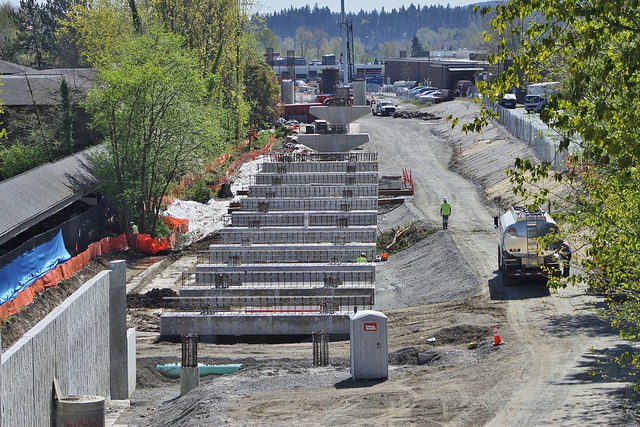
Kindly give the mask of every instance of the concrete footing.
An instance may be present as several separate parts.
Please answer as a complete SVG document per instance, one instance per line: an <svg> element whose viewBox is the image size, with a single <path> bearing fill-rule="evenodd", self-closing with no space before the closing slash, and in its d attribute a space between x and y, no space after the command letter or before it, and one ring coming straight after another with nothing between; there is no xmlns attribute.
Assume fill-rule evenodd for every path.
<svg viewBox="0 0 640 427"><path fill-rule="evenodd" d="M331 314L291 313L281 313L276 310L251 314L222 313L214 314L204 314L184 312L166 312L161 315L160 320L161 339L173 339L187 333L199 334L201 341L206 341L206 336L269 335L311 335L313 331L325 330L331 335L338 335L349 334L350 328L350 316L351 311Z"/></svg>
<svg viewBox="0 0 640 427"><path fill-rule="evenodd" d="M196 389L199 385L199 367L185 367L181 367L180 380L180 396L184 395L190 391Z"/></svg>

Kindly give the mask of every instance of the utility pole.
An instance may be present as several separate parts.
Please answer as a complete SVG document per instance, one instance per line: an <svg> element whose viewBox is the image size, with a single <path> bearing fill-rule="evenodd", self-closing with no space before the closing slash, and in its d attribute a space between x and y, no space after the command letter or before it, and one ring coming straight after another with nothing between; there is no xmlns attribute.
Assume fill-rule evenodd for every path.
<svg viewBox="0 0 640 427"><path fill-rule="evenodd" d="M341 35L341 66L342 82L343 86L347 86L349 83L349 78L348 65L349 59L347 45L347 35L348 31L345 11L344 0L341 0L341 19L340 23Z"/></svg>

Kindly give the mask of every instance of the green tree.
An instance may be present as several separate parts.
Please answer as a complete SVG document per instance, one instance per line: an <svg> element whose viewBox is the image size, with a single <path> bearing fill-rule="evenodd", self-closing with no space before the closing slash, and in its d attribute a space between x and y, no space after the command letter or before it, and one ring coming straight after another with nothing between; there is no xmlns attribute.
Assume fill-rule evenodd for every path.
<svg viewBox="0 0 640 427"><path fill-rule="evenodd" d="M267 48L273 48L276 52L279 47L279 39L269 28L263 28L255 33L255 37L261 51L265 53Z"/></svg>
<svg viewBox="0 0 640 427"><path fill-rule="evenodd" d="M99 84L88 94L87 109L93 116L93 124L105 137L107 150L105 155L96 160L98 174L108 197L115 201L123 225L135 220L142 231L154 234L158 226L161 199L166 194L168 187L202 159L212 155L216 148L212 142L219 140L216 123L220 117L207 103L206 83L200 74L198 61L180 37L158 31L153 31L129 39L114 52L113 63L99 68Z"/></svg>
<svg viewBox="0 0 640 427"><path fill-rule="evenodd" d="M62 151L69 155L73 154L75 145L73 136L74 114L73 110L72 99L67 81L63 80L60 87L60 99L61 97L60 114L58 128L56 132L56 140L60 143Z"/></svg>
<svg viewBox="0 0 640 427"><path fill-rule="evenodd" d="M34 0L21 0L19 8L13 17L14 23L19 26L20 30L16 37L8 42L5 53L10 60L22 64L30 66L41 67L54 64L55 60L54 19L44 5Z"/></svg>
<svg viewBox="0 0 640 427"><path fill-rule="evenodd" d="M640 226L635 209L640 203L640 188L637 184L640 170L640 112L635 101L640 94L640 8L635 0L608 1L604 0L579 1L527 0L513 0L496 8L492 26L493 34L486 33L486 37L498 37L500 50L489 57L495 63L511 59L514 65L501 74L496 82L482 90L495 100L522 81L535 82L543 80L545 76L562 80L562 91L553 98L541 116L561 137L559 151L569 150L571 154L566 171L552 171L549 164L534 165L519 159L512 174L516 192L532 196L532 204L542 204L547 196L563 207L561 218L564 232L577 243L579 261L585 272L572 277L571 281L584 283L592 289L618 296L610 302L612 323L624 337L634 340L640 335L640 268ZM527 184L537 186L550 175L566 184L566 191L557 195L545 190L532 195L524 189ZM485 115L465 128L476 129L490 116ZM640 366L640 356L636 354L632 359L636 367Z"/></svg>
<svg viewBox="0 0 640 427"><path fill-rule="evenodd" d="M262 60L247 60L247 69L245 83L245 96L251 108L249 119L249 127L255 129L261 129L272 125L277 117L276 106L279 93L279 87L277 79L271 68Z"/></svg>
<svg viewBox="0 0 640 427"><path fill-rule="evenodd" d="M311 31L302 26L301 26L296 29L295 39L295 43L301 57L305 57L307 55L309 47L312 46L313 40L313 35Z"/></svg>

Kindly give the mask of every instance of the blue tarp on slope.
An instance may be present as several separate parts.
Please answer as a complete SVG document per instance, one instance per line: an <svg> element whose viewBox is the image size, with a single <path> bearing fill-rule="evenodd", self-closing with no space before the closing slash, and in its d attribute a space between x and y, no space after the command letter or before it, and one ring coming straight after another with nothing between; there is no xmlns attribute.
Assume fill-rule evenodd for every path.
<svg viewBox="0 0 640 427"><path fill-rule="evenodd" d="M13 299L20 292L42 277L55 267L71 258L65 247L61 230L52 240L40 245L18 257L0 270L0 304Z"/></svg>

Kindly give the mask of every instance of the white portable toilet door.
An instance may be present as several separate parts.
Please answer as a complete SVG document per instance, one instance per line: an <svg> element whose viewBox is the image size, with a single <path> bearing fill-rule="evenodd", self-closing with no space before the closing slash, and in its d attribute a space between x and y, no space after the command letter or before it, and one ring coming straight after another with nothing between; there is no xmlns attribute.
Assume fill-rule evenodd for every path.
<svg viewBox="0 0 640 427"><path fill-rule="evenodd" d="M359 377L371 377L378 378L386 375L386 370L383 369L382 362L382 336L383 329L377 319L370 317L362 322L362 335L361 345L358 347L360 352L357 358L361 361Z"/></svg>

